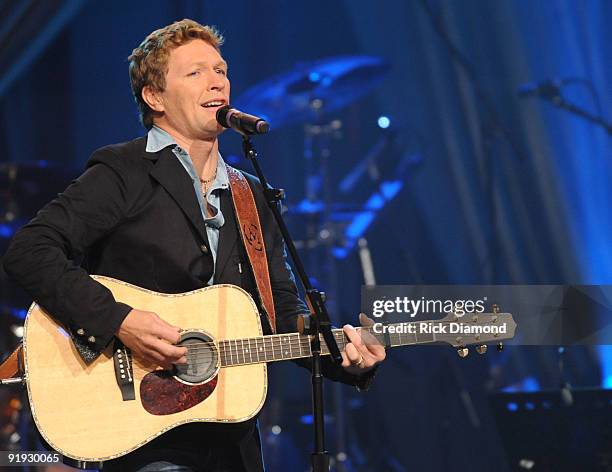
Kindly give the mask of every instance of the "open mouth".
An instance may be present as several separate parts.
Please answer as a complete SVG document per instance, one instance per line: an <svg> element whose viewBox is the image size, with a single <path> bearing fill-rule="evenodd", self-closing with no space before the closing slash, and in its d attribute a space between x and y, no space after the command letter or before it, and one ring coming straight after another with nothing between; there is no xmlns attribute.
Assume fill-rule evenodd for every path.
<svg viewBox="0 0 612 472"><path fill-rule="evenodd" d="M225 105L227 101L220 99L216 99L218 100L212 100L208 101L201 105L202 107L207 108L217 108Z"/></svg>

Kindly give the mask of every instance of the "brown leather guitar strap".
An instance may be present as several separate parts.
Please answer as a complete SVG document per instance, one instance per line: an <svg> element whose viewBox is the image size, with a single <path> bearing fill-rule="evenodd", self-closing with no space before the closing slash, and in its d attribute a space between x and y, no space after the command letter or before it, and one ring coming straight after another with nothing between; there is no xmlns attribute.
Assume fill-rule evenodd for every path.
<svg viewBox="0 0 612 472"><path fill-rule="evenodd" d="M265 246L260 220L252 191L244 175L238 170L226 164L230 184L232 199L242 239L255 279L257 289L273 333L276 333L275 312Z"/></svg>
<svg viewBox="0 0 612 472"><path fill-rule="evenodd" d="M24 371L23 365L23 355L22 344L20 343L14 350L0 365L0 379L5 379L12 378L23 375Z"/></svg>

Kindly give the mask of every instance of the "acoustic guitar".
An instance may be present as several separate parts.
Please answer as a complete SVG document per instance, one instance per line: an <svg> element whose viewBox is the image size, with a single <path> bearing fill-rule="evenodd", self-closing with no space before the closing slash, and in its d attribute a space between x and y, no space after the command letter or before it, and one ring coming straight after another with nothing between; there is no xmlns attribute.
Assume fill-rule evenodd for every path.
<svg viewBox="0 0 612 472"><path fill-rule="evenodd" d="M263 406L267 391L267 362L311 357L310 336L297 333L263 335L258 310L250 295L234 285L217 285L182 294L161 294L107 277L93 276L96 280L111 290L116 300L158 314L171 324L183 327L180 344L188 348L187 365L177 366L173 372L141 363L122 344L111 345L89 365L84 363L68 333L35 302L30 308L26 319L23 343L25 378L33 418L42 436L52 448L74 461L97 462L116 458L137 449L170 429L189 422L242 422L255 416ZM478 344L479 353L489 344L513 337L516 325L509 313L479 313L461 317L451 314L440 320L427 322L435 328L425 333L414 331L417 322L359 328L365 336L388 347L437 343L448 343L464 352L467 345ZM342 330L334 329L334 336L342 351L348 342ZM322 355L330 354L322 340Z"/></svg>

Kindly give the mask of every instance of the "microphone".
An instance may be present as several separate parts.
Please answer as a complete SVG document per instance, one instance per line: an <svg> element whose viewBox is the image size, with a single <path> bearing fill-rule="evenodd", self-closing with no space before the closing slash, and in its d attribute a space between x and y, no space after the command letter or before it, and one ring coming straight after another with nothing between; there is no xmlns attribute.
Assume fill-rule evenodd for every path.
<svg viewBox="0 0 612 472"><path fill-rule="evenodd" d="M524 84L518 88L518 95L521 97L540 96L544 98L552 99L552 98L561 96L561 87L567 83L568 79L548 79L543 81Z"/></svg>
<svg viewBox="0 0 612 472"><path fill-rule="evenodd" d="M243 135L263 134L269 132L269 124L262 118L252 115L244 113L227 105L218 109L216 114L216 118L219 124L226 128L231 128Z"/></svg>

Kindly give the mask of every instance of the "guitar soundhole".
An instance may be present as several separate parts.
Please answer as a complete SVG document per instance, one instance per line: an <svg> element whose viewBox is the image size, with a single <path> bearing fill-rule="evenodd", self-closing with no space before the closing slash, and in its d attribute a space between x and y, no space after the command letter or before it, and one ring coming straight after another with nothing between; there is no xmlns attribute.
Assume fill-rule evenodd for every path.
<svg viewBox="0 0 612 472"><path fill-rule="evenodd" d="M182 381L191 384L199 384L205 382L215 375L218 369L219 359L217 348L212 338L203 332L195 331L182 333L181 339L178 344L187 348L187 364L180 365L176 365L173 374Z"/></svg>

